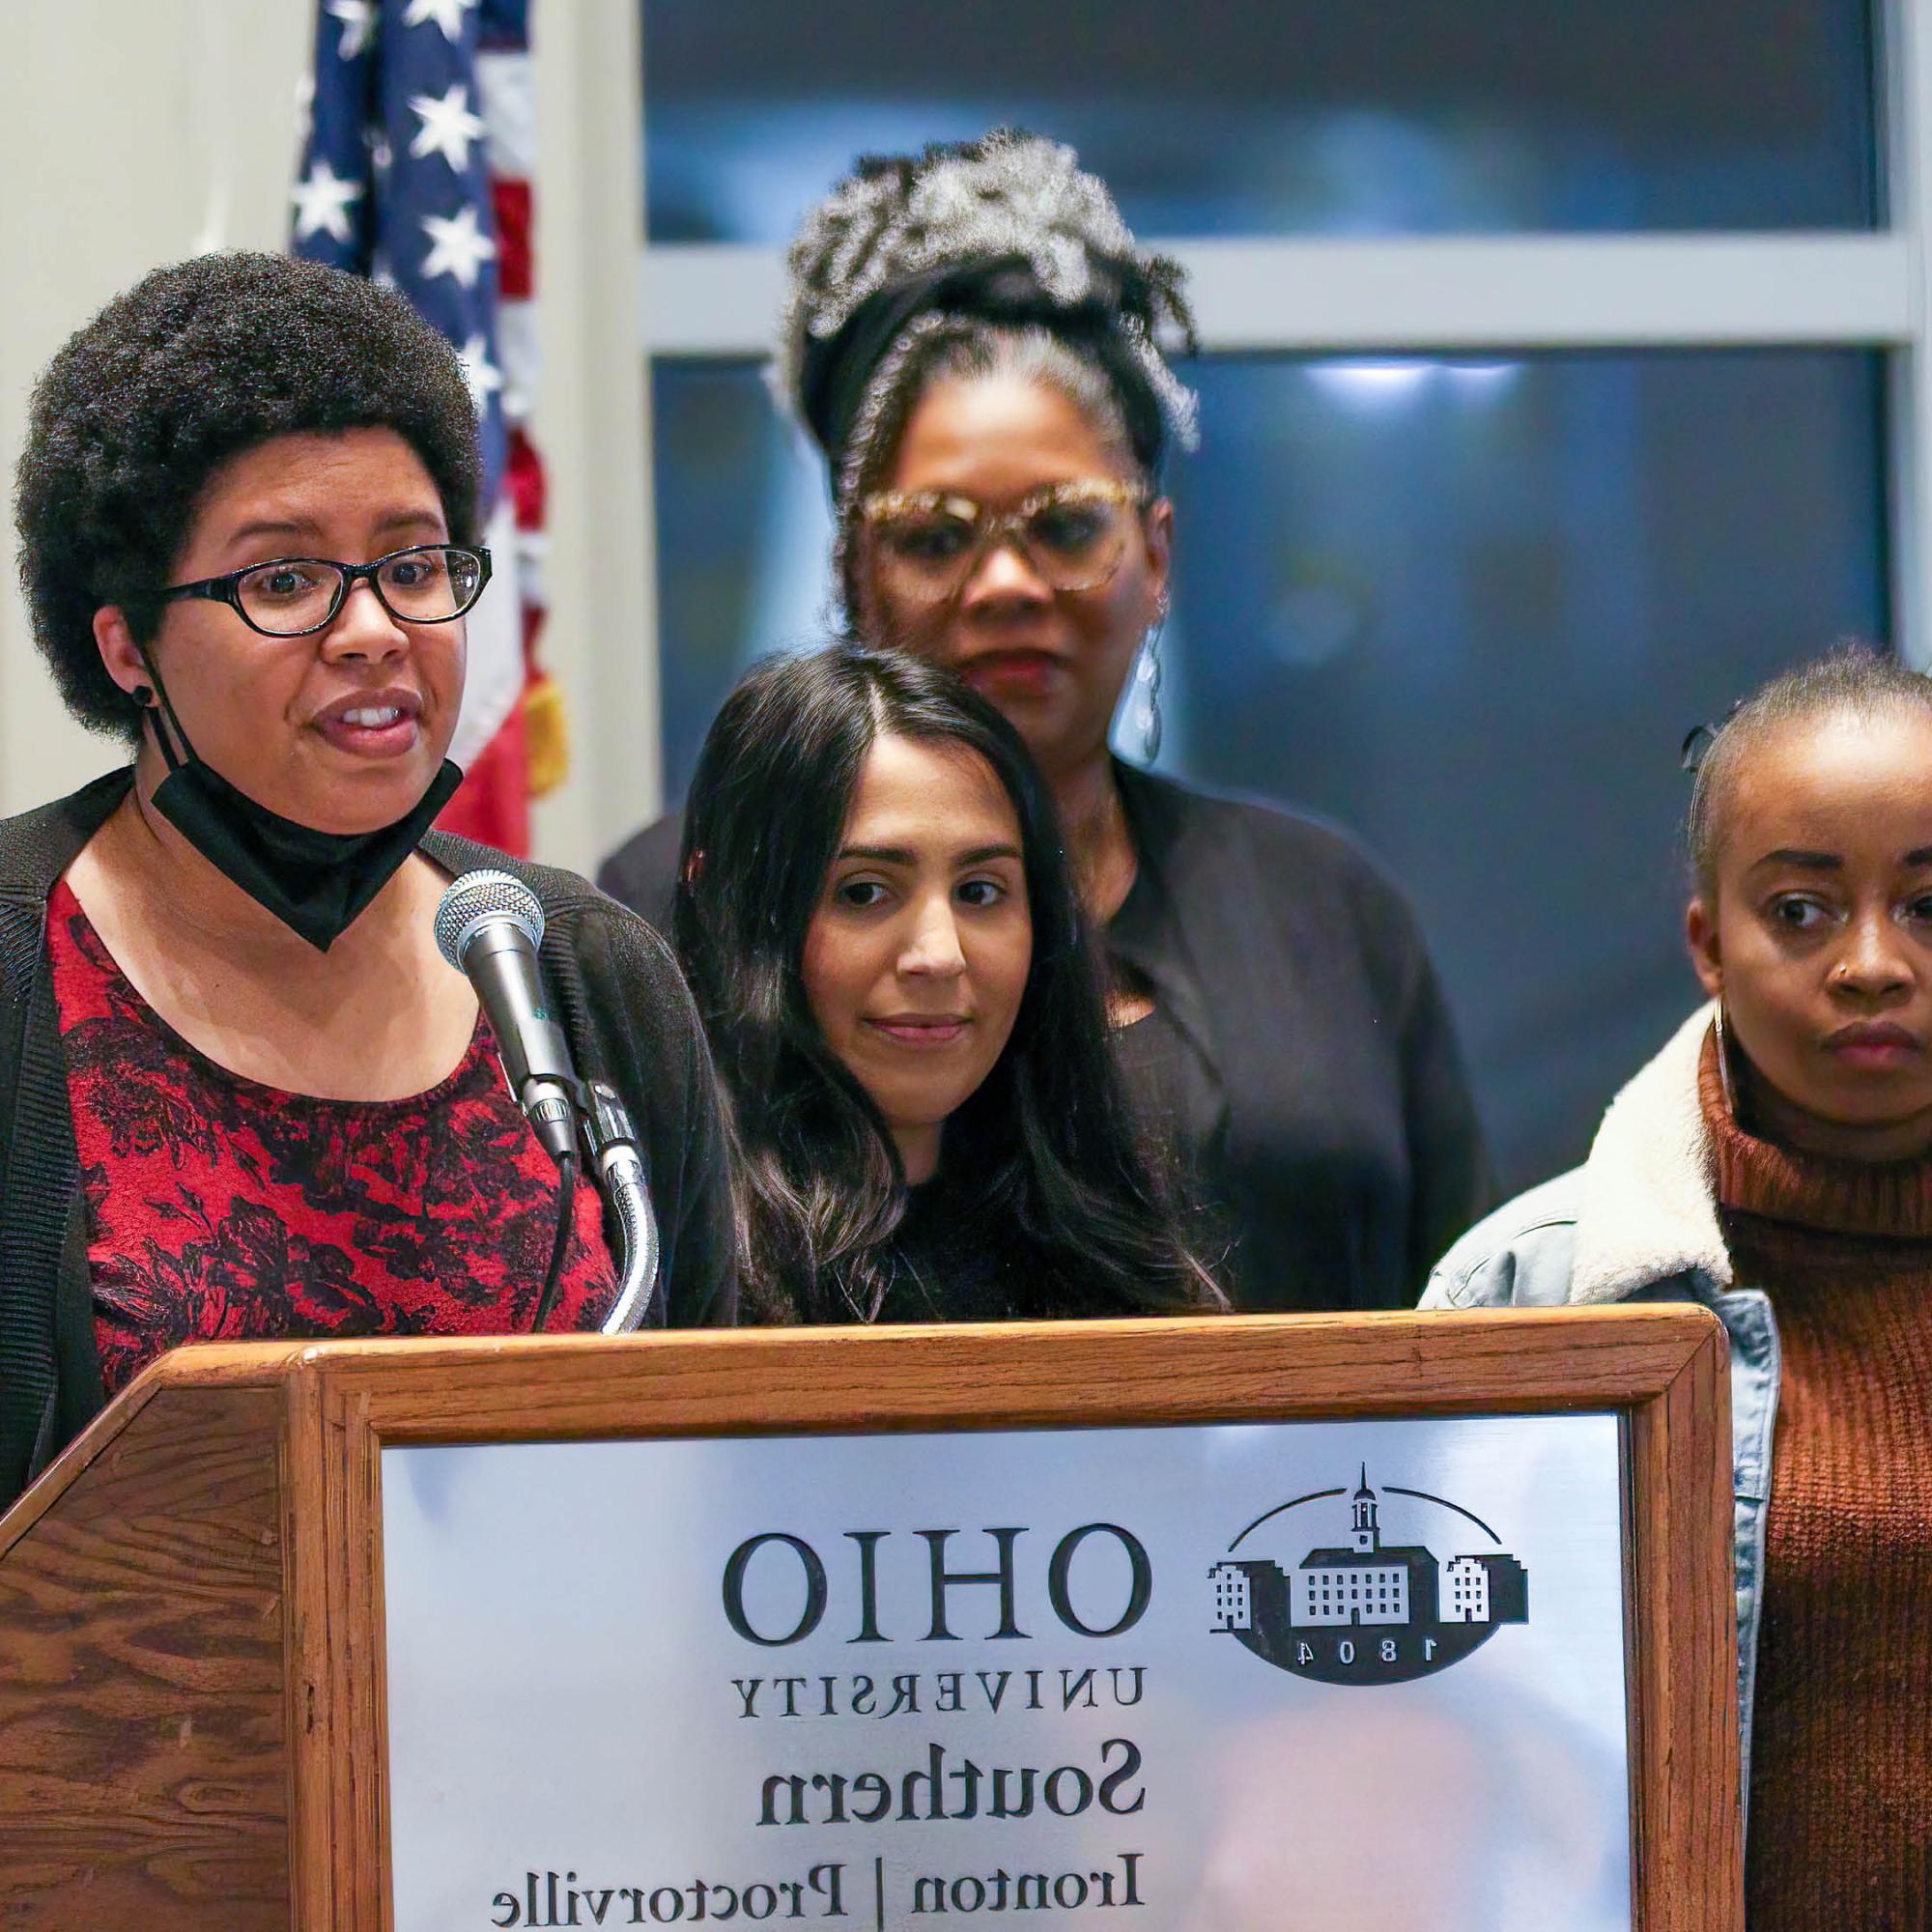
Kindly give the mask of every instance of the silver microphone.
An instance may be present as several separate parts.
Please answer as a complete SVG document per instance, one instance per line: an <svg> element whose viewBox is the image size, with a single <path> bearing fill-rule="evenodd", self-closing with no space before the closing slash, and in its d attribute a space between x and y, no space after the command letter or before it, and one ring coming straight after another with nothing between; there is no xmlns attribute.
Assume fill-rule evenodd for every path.
<svg viewBox="0 0 1932 1932"><path fill-rule="evenodd" d="M435 916L435 935L442 957L471 981L497 1039L507 1085L543 1147L559 1165L576 1152L576 1076L564 1033L551 1012L539 959L545 921L538 899L519 879L499 870L477 869L460 876L445 890Z"/></svg>

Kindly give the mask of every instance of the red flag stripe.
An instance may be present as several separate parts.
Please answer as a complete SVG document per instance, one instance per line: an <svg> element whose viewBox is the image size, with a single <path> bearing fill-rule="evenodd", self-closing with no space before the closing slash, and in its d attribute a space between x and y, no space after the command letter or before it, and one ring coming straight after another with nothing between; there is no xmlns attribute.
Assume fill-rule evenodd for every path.
<svg viewBox="0 0 1932 1932"><path fill-rule="evenodd" d="M505 300L529 298L533 292L532 226L533 216L533 196L530 183L522 179L497 177L492 179L491 189L498 251L497 262L500 298Z"/></svg>
<svg viewBox="0 0 1932 1932"><path fill-rule="evenodd" d="M529 817L523 705L520 700L511 710L500 727L468 765L462 785L438 819L439 828L519 856L529 851ZM527 613L524 628L528 635Z"/></svg>

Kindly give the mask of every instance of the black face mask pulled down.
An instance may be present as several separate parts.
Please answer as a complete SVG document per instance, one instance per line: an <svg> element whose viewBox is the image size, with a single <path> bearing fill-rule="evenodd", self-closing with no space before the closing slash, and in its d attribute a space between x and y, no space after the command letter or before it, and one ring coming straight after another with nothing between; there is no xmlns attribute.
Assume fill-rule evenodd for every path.
<svg viewBox="0 0 1932 1932"><path fill-rule="evenodd" d="M177 753L158 715L153 724L169 772L152 795L155 808L224 876L319 951L327 952L400 868L462 781L462 770L446 758L421 800L402 819L365 834L332 834L302 825L271 811L234 786L196 754L156 679L156 686L170 727L185 755Z"/></svg>

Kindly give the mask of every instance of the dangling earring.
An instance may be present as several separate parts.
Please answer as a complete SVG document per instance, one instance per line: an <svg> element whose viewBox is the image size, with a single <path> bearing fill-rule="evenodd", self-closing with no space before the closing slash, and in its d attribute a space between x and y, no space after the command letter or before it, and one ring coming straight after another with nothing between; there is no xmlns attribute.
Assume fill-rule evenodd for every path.
<svg viewBox="0 0 1932 1932"><path fill-rule="evenodd" d="M1169 599L1163 591L1156 608L1154 617L1144 639L1137 674L1144 693L1143 754L1145 762L1151 765L1157 758L1162 743L1163 723L1159 703L1162 679L1161 640L1169 611Z"/></svg>
<svg viewBox="0 0 1932 1932"><path fill-rule="evenodd" d="M1724 1006L1719 999L1714 1023L1716 1053L1721 1098L1726 1112L1734 1123L1739 1122L1735 1091L1732 1075Z"/></svg>

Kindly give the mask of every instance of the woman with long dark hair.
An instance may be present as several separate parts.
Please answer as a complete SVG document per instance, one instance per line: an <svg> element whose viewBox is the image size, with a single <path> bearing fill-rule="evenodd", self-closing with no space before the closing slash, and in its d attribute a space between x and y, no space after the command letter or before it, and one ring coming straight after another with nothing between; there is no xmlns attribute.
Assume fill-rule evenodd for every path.
<svg viewBox="0 0 1932 1932"><path fill-rule="evenodd" d="M1196 1311L1223 1305L1210 1280L1173 1233L1157 1175L1140 1147L1108 1053L1100 989L1046 791L1019 737L995 709L936 668L895 655L840 648L758 666L732 692L708 735L694 780L674 918L677 947L712 1043L739 1152L741 1252L748 1315L781 1321L981 1319Z"/></svg>
<svg viewBox="0 0 1932 1932"><path fill-rule="evenodd" d="M1192 444L1194 401L1170 367L1161 341L1192 333L1179 265L1138 246L1104 185L1054 142L1003 130L981 140L864 159L806 219L791 250L775 384L825 455L835 512L835 580L844 621L866 641L901 647L957 673L1017 727L1049 785L1083 902L1103 947L1114 1055L1141 1121L1179 1156L1236 1305L1251 1311L1406 1306L1432 1259L1489 1204L1488 1168L1450 1015L1418 928L1402 897L1348 838L1309 818L1179 783L1113 754L1108 731L1132 678L1153 696L1178 534L1163 479L1173 448ZM651 920L665 917L677 840L668 821L633 838L604 866L598 883Z"/></svg>

